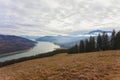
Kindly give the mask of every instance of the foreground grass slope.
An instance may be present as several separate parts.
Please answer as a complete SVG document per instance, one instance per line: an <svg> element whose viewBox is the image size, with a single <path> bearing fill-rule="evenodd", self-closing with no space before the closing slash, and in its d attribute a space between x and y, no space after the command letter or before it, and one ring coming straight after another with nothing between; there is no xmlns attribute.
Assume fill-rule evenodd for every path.
<svg viewBox="0 0 120 80"><path fill-rule="evenodd" d="M0 80L120 80L120 50L116 50L118 51L113 51L97 52L82 54L74 54L70 55L63 53L65 54L54 55L56 56L46 58L36 59L23 62L19 63L18 63L1 68L0 69Z"/></svg>

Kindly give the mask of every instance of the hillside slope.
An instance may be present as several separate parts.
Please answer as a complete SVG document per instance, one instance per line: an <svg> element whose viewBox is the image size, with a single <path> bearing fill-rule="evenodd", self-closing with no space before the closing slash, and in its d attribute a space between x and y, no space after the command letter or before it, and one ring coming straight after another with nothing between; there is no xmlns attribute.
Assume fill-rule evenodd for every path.
<svg viewBox="0 0 120 80"><path fill-rule="evenodd" d="M0 69L0 80L120 80L120 50L116 50L118 51L113 51L97 52L82 54L74 54L70 55L66 54L62 54L56 55L52 57L37 59L31 60L24 62L18 63L1 68Z"/></svg>
<svg viewBox="0 0 120 80"><path fill-rule="evenodd" d="M24 50L32 48L35 44L36 43L32 41L21 37L8 35L0 35L0 55L3 54L13 52Z"/></svg>

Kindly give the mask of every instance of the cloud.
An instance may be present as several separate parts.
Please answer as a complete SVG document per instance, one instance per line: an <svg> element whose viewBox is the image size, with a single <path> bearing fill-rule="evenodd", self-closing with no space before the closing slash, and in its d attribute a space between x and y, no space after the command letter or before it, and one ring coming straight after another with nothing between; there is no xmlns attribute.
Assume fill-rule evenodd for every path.
<svg viewBox="0 0 120 80"><path fill-rule="evenodd" d="M120 30L119 24L120 18L120 0L103 0L105 1L99 0L0 0L0 33L3 34L25 35L66 35L72 32L77 31L85 31L99 29L107 29L105 30L116 28L114 29Z"/></svg>

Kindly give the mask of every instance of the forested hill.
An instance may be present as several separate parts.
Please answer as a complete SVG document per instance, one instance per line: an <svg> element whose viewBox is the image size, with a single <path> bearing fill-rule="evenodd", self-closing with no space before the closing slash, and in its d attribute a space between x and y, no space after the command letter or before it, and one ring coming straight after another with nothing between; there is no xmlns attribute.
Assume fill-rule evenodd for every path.
<svg viewBox="0 0 120 80"><path fill-rule="evenodd" d="M32 41L21 37L8 35L0 35L0 54L3 54L17 51L26 50L32 48L35 44L36 43Z"/></svg>

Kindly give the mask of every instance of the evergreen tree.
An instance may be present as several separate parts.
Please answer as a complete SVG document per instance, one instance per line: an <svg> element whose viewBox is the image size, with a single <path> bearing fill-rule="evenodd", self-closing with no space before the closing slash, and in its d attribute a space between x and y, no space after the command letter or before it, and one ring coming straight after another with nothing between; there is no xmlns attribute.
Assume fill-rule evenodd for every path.
<svg viewBox="0 0 120 80"><path fill-rule="evenodd" d="M85 45L83 40L81 40L80 42L79 49L80 54L81 53L85 52Z"/></svg>
<svg viewBox="0 0 120 80"><path fill-rule="evenodd" d="M116 34L115 41L115 49L120 49L120 31Z"/></svg>
<svg viewBox="0 0 120 80"><path fill-rule="evenodd" d="M78 53L78 48L79 48L77 44L76 45L72 47L69 49L68 48L68 52L69 54Z"/></svg>
<svg viewBox="0 0 120 80"><path fill-rule="evenodd" d="M116 33L114 29L111 36L111 49L114 50L115 48L115 41Z"/></svg>
<svg viewBox="0 0 120 80"><path fill-rule="evenodd" d="M90 52L95 51L95 41L94 37L91 36L89 39L89 46Z"/></svg>
<svg viewBox="0 0 120 80"><path fill-rule="evenodd" d="M85 52L89 52L90 51L90 47L89 40L87 38L85 41Z"/></svg>
<svg viewBox="0 0 120 80"><path fill-rule="evenodd" d="M102 50L102 38L100 34L98 34L97 41L97 49L98 51Z"/></svg>
<svg viewBox="0 0 120 80"><path fill-rule="evenodd" d="M108 50L110 46L109 45L109 41L107 33L103 33L102 38L102 50Z"/></svg>
<svg viewBox="0 0 120 80"><path fill-rule="evenodd" d="M93 38L92 42L93 46L93 51L96 51L96 41L94 37Z"/></svg>

